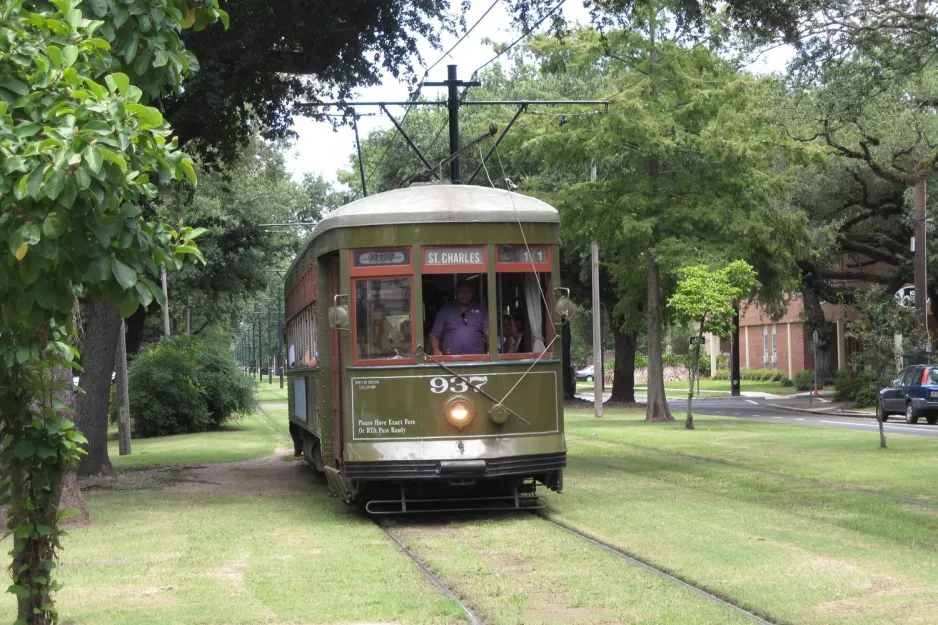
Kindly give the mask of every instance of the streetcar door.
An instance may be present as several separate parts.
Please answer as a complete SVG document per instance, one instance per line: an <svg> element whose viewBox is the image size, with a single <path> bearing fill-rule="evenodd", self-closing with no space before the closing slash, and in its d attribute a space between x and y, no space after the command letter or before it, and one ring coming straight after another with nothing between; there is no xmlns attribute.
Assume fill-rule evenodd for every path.
<svg viewBox="0 0 938 625"><path fill-rule="evenodd" d="M334 327L329 329L330 335L330 361L332 394L332 429L335 443L333 452L336 459L341 460L344 444L344 438L342 428L342 375L343 367L341 350L342 346L341 328ZM329 301L333 303L340 292L340 268L338 255L333 255L328 258L329 290Z"/></svg>

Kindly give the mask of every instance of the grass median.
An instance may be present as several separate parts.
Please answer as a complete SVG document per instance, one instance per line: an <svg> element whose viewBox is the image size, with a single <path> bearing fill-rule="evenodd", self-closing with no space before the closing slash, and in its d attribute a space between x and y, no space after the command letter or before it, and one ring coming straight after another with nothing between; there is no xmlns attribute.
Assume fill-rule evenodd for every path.
<svg viewBox="0 0 938 625"><path fill-rule="evenodd" d="M263 404L268 403L288 403L288 390L286 384L282 390L279 386L279 381L275 381L273 384L269 384L265 381L258 383L256 396L258 401Z"/></svg>
<svg viewBox="0 0 938 625"><path fill-rule="evenodd" d="M639 557L742 604L780 623L933 623L938 594L932 582L938 574L938 509L825 486L818 481L884 492L898 492L926 503L936 503L938 470L931 461L938 449L938 441L893 434L893 449L879 451L873 434L698 416L696 431L684 431L680 424L644 424L640 412L609 410L601 421L575 413L568 417L570 459L564 494L550 497L552 514L582 530L608 540ZM817 481L799 481L770 471Z"/></svg>

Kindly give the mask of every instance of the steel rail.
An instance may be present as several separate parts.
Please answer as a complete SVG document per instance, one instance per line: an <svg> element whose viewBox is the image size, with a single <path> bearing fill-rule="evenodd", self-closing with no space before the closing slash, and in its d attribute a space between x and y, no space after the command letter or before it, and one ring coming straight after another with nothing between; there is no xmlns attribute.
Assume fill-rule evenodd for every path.
<svg viewBox="0 0 938 625"><path fill-rule="evenodd" d="M743 615L751 621L760 625L776 625L772 622L732 601L719 596L703 588L681 578L650 563L581 532L542 513L531 512L547 523L584 541L608 553L631 563L681 586L710 601L728 608Z"/></svg>
<svg viewBox="0 0 938 625"><path fill-rule="evenodd" d="M455 593L447 586L445 582L432 571L417 555L413 553L405 543L399 539L377 520L374 522L388 537L427 577L445 596L458 604L469 618L471 625L483 625L483 621L473 610L463 603Z"/></svg>

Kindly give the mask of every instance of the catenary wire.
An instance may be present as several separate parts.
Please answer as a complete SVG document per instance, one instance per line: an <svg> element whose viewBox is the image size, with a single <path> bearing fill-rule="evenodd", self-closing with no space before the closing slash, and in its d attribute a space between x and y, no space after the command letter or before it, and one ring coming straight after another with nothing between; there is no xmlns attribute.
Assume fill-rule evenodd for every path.
<svg viewBox="0 0 938 625"><path fill-rule="evenodd" d="M460 45L488 15L501 0L495 0L475 23L455 43L432 64L426 70L421 78L414 95L412 96L411 101L416 101L420 96L424 80L428 77L430 71L438 65ZM383 163L389 152L391 145L389 142L379 160L366 177L366 185L370 180ZM407 108L400 122L401 128L409 115L411 108ZM442 130L437 133L437 138ZM435 144L436 138L433 139Z"/></svg>

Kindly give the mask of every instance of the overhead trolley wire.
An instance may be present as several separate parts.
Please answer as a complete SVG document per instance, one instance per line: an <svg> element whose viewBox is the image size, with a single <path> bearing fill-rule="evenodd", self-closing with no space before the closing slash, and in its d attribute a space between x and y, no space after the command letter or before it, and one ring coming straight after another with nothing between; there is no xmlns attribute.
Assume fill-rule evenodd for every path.
<svg viewBox="0 0 938 625"><path fill-rule="evenodd" d="M470 35L495 7L502 0L495 0L471 27L445 52L431 65L427 67L414 94L410 101L416 101L420 96L424 80L428 77L429 73L447 57ZM379 160L365 179L365 185L383 163L390 149L391 145L390 142L383 152ZM406 120L411 109L407 108L400 122L401 127ZM434 143L442 131L442 127L434 139Z"/></svg>

